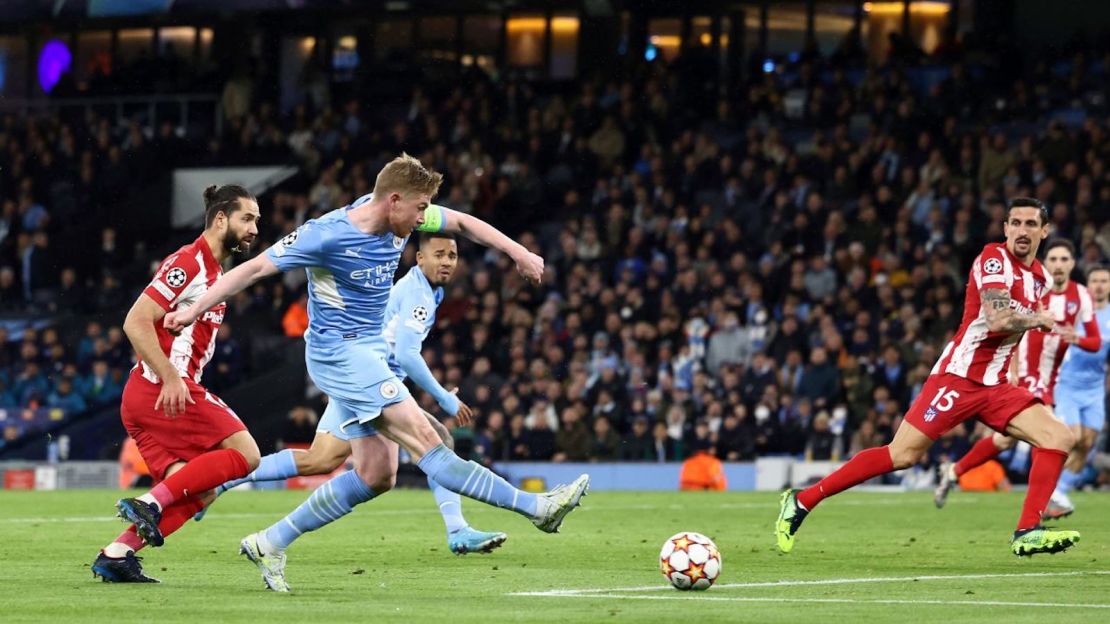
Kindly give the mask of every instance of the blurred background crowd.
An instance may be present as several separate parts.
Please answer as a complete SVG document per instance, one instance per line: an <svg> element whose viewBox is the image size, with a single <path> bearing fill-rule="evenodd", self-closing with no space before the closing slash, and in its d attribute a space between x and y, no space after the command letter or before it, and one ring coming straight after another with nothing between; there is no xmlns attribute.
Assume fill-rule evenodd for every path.
<svg viewBox="0 0 1110 624"><path fill-rule="evenodd" d="M586 76L554 87L475 66L430 84L403 84L388 99L307 80L303 97L287 108L266 93L266 67L242 64L216 78L206 72L172 79L220 85L220 131L194 132L169 122L118 121L94 110L4 116L0 123L0 306L6 314L40 317L64 313L81 320L62 327L25 325L14 338L0 326L0 408L55 407L78 412L116 402L133 355L119 325L167 247L154 244L119 206L144 201L142 181L181 165L292 164L300 173L260 197L263 217L256 253L303 223L370 191L380 166L403 150L446 175L437 203L489 220L545 258L548 272L539 288L523 284L506 258L461 241L462 260L424 351L435 375L477 411L473 427L452 427L459 452L484 461L676 461L703 449L728 462L781 453L834 461L888 440L961 317L967 270L984 243L1001 240L1005 198L1034 195L1050 206L1053 234L1076 243L1078 273L1110 256L1110 120L1104 99L1110 88L1110 48L1102 44L1059 47L1052 54L1014 59L1004 46L892 49L886 58L867 58L847 40L831 54L809 52L748 74L731 90L707 89L696 50L669 61L630 60L614 76ZM304 276L290 273L232 299L204 384L222 393L264 366L274 344L298 340L306 325ZM321 398L313 398L272 425L283 443L310 441ZM963 452L971 426L950 433L927 461ZM916 66L940 64L945 70L926 85L914 79ZM194 230L166 237L176 245L192 239ZM411 245L399 276L414 259Z"/></svg>

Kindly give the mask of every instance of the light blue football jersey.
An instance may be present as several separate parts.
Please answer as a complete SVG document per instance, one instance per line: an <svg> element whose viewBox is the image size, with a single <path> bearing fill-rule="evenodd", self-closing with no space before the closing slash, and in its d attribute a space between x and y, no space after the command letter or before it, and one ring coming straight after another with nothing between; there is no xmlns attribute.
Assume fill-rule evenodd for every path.
<svg viewBox="0 0 1110 624"><path fill-rule="evenodd" d="M397 351L400 337L402 346L405 338L410 338L418 344L426 339L435 323L437 310L444 297L443 287L433 288L419 266L413 266L407 274L396 282L392 289L385 313L386 322L383 334L389 347L389 361L390 367L399 379L403 380L409 375L402 366Z"/></svg>
<svg viewBox="0 0 1110 624"><path fill-rule="evenodd" d="M1110 352L1110 304L1094 312L1100 330L1101 342L1099 350L1095 352L1089 352L1072 345L1068 350L1059 372L1058 386L1066 386L1071 389L1086 389L1092 392L1103 393L1107 359ZM1083 326L1079 325L1076 330L1082 336L1086 335Z"/></svg>
<svg viewBox="0 0 1110 624"><path fill-rule="evenodd" d="M305 339L310 342L329 341L382 335L385 313L397 267L407 239L389 232L379 235L365 234L350 222L348 211L372 199L368 194L347 206L305 223L266 251L268 257L282 272L297 268L305 268L308 276L308 304L309 326ZM441 206L431 205L426 210L423 231L442 231L446 224L445 215Z"/></svg>

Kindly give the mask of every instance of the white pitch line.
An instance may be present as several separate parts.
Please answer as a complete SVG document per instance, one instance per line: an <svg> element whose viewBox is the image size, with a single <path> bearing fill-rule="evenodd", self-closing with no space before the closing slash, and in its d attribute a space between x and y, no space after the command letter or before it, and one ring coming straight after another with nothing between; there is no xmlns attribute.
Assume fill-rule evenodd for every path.
<svg viewBox="0 0 1110 624"><path fill-rule="evenodd" d="M1004 601L988 600L979 601L969 600L937 600L865 599L833 598L729 597L719 596L707 596L700 593L696 595L685 593L681 595L659 596L616 594L563 594L558 597L585 598L604 598L634 600L686 600L759 603L767 602L780 603L824 603L857 604L910 605L933 605L950 606L959 605L974 606L1035 607L1090 609L1110 609L1110 604L1057 603ZM518 596L523 594L509 594Z"/></svg>
<svg viewBox="0 0 1110 624"><path fill-rule="evenodd" d="M1095 571L1043 572L952 575L933 575L890 577L838 578L832 579L798 580L721 584L715 586L719 589L742 588L761 588L882 583L989 579L1006 578L1030 578L1110 575L1110 570ZM574 589L511 593L506 595L515 596L544 597L560 597L564 596L579 597L617 595L613 592L635 592L672 590L671 586L661 583L652 586L594 589Z"/></svg>

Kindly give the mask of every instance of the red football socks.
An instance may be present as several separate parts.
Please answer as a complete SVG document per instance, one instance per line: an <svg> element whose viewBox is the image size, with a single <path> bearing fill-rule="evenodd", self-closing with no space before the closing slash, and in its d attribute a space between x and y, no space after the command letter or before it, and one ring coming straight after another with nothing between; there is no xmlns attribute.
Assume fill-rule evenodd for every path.
<svg viewBox="0 0 1110 624"><path fill-rule="evenodd" d="M1031 453L1032 459L1029 475L1029 484L1022 511L1017 527L1018 531L1034 528L1040 524L1042 515L1055 488L1068 454L1062 450L1052 449L1034 448Z"/></svg>
<svg viewBox="0 0 1110 624"><path fill-rule="evenodd" d="M893 465L888 447L883 446L864 450L858 453L848 462L813 486L801 492L796 499L805 509L811 510L824 499L875 477L893 471Z"/></svg>
<svg viewBox="0 0 1110 624"><path fill-rule="evenodd" d="M175 532L205 506L197 496L189 496L176 502L163 510L161 520L158 525L161 533L165 537ZM128 545L133 551L137 552L147 545L137 534L133 524L113 541Z"/></svg>
<svg viewBox="0 0 1110 624"><path fill-rule="evenodd" d="M970 470L998 456L1001 452L994 443L992 434L980 439L954 466L954 472L957 477L961 476Z"/></svg>
<svg viewBox="0 0 1110 624"><path fill-rule="evenodd" d="M154 487L150 492L163 510L167 509L175 502L191 494L200 494L230 480L241 478L249 472L249 465L240 451L228 448L207 452L187 462L185 466Z"/></svg>

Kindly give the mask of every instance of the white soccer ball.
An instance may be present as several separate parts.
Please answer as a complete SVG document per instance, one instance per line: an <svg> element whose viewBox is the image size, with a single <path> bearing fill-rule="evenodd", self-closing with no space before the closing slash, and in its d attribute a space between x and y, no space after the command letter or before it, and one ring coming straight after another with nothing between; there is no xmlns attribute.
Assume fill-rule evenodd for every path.
<svg viewBox="0 0 1110 624"><path fill-rule="evenodd" d="M672 585L679 590L704 590L713 585L719 576L721 569L721 556L713 541L700 533L692 532L681 532L666 540L660 554L660 570Z"/></svg>

